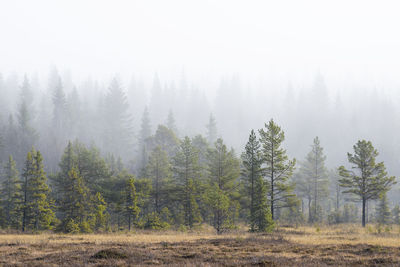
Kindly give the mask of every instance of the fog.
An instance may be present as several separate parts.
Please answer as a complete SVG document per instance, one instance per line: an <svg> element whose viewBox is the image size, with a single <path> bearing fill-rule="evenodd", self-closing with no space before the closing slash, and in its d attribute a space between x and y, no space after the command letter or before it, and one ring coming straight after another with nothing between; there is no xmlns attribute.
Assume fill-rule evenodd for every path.
<svg viewBox="0 0 400 267"><path fill-rule="evenodd" d="M314 138L318 135L327 158L327 168L332 169L347 163L347 152L352 152L354 143L361 139L370 140L379 151L379 160L384 161L391 175L400 175L400 145L398 139L400 128L399 98L400 41L398 8L394 1L375 2L371 1L187 1L8 1L0 3L0 118L2 146L0 150L1 160L5 161L9 154L14 154L20 169L26 153L33 145L43 152L48 173L56 172L63 151L68 141L77 139L86 144L98 147L102 155L120 157L132 173L138 173L144 113L147 107L151 129L150 135L154 134L159 124L165 124L172 128L172 116L175 123L175 132L178 137L201 135L206 136L210 115L215 117L218 134L239 156L243 151L251 129L259 130L272 118L286 132L284 146L290 156L302 161L309 151ZM29 129L21 140L11 140L13 127L22 123ZM397 188L390 191L393 196L399 192Z"/></svg>

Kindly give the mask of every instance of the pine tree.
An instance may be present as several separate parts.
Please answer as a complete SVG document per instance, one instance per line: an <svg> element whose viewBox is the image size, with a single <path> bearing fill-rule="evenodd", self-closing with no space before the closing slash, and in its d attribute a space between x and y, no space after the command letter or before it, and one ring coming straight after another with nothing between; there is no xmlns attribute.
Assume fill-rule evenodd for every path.
<svg viewBox="0 0 400 267"><path fill-rule="evenodd" d="M4 166L4 171L3 180L0 192L1 200L1 206L3 213L5 226L10 227L15 229L19 229L21 222L21 199L22 201L21 183L18 171L16 167L16 163L10 155L9 159Z"/></svg>
<svg viewBox="0 0 400 267"><path fill-rule="evenodd" d="M260 144L257 138L254 130L252 130L250 134L249 139L245 147L245 151L242 155L242 162L243 166L242 171L242 178L245 186L246 192L250 199L248 206L250 211L250 231L263 231L269 228L268 216L270 216L270 210L267 203L266 194L266 186L262 179L262 167L261 167L263 160L260 148Z"/></svg>
<svg viewBox="0 0 400 267"><path fill-rule="evenodd" d="M164 206L165 204L166 193L165 190L167 182L170 180L171 174L171 166L169 162L167 153L158 145L151 153L147 167L147 173L148 177L152 180L152 195L154 211L159 214Z"/></svg>
<svg viewBox="0 0 400 267"><path fill-rule="evenodd" d="M131 116L129 113L129 105L127 101L127 98L118 80L115 77L111 82L107 95L105 96L102 117L104 122L103 127L103 144L106 151L107 152L115 155L124 156L129 155L132 143L131 141L132 135L131 120Z"/></svg>
<svg viewBox="0 0 400 267"><path fill-rule="evenodd" d="M48 197L50 190L46 183L47 179L46 175L43 169L43 159L41 153L32 149L32 151L28 153L23 176L25 180L23 189L25 197L24 196L23 217L23 232L27 227L34 230L51 229L55 220L55 215L52 209L52 204L49 200Z"/></svg>
<svg viewBox="0 0 400 267"><path fill-rule="evenodd" d="M213 115L214 114L210 114L209 121L207 125L206 124L207 132L207 139L210 145L212 146L217 139L217 128L216 121Z"/></svg>
<svg viewBox="0 0 400 267"><path fill-rule="evenodd" d="M138 217L140 210L138 206L138 199L135 186L135 182L133 178L129 178L126 183L125 200L125 210L128 220L128 228L130 232L131 228L132 223L135 223Z"/></svg>
<svg viewBox="0 0 400 267"><path fill-rule="evenodd" d="M107 204L104 199L101 193L97 192L92 198L91 200L92 208L92 224L93 229L97 231L102 230L106 230L107 226L108 217L107 208Z"/></svg>
<svg viewBox="0 0 400 267"><path fill-rule="evenodd" d="M268 190L268 186L261 177L256 179L255 183L254 198L253 202L254 208L253 220L251 221L254 226L253 231L262 232L271 232L275 225L273 219L272 221L272 216L270 208L268 204L267 194Z"/></svg>
<svg viewBox="0 0 400 267"><path fill-rule="evenodd" d="M82 105L80 101L78 92L76 87L74 86L72 90L68 95L66 101L67 119L68 131L70 135L74 136L78 135L80 128L84 126L81 123L83 118L82 109Z"/></svg>
<svg viewBox="0 0 400 267"><path fill-rule="evenodd" d="M345 188L344 193L358 196L362 202L362 226L365 227L366 221L366 204L368 200L379 198L380 195L388 191L395 182L395 177L391 177L387 176L386 169L383 162L376 163L376 158L379 152L375 149L370 141L360 140L353 146L355 154L348 153L348 161L354 165L351 171L342 166L338 169L341 177L340 182L341 186ZM358 175L354 170L354 169L358 169Z"/></svg>
<svg viewBox="0 0 400 267"><path fill-rule="evenodd" d="M325 198L328 194L328 174L325 165L326 156L323 153L323 149L320 145L319 137L316 137L313 142L312 149L307 155L305 161L301 163L300 171L300 175L301 179L297 184L299 190L302 194L306 196L308 200L309 218L309 223L313 223L321 220L321 214L318 213L317 210L320 206L320 201Z"/></svg>
<svg viewBox="0 0 400 267"><path fill-rule="evenodd" d="M376 218L378 223L381 224L389 224L391 221L391 213L390 211L386 193L383 193L379 198L379 203L377 207L376 214L377 218Z"/></svg>
<svg viewBox="0 0 400 267"><path fill-rule="evenodd" d="M335 202L334 221L335 223L339 223L340 221L340 212L341 196L342 188L341 188L339 180L340 180L340 176L337 169L335 170L331 170L330 173L331 187L331 191L333 194L334 204Z"/></svg>
<svg viewBox="0 0 400 267"><path fill-rule="evenodd" d="M30 86L29 81L26 75L25 75L23 83L21 87L21 93L20 102L18 108L17 118L18 126L18 134L17 136L18 140L18 144L16 153L14 153L17 157L17 161L22 162L26 154L35 143L38 136L34 128L32 127L33 111L32 105L33 97Z"/></svg>
<svg viewBox="0 0 400 267"><path fill-rule="evenodd" d="M214 148L209 151L208 158L208 167L209 171L208 188L205 194L205 202L210 208L212 212L211 216L212 224L219 234L225 229L233 225L234 216L232 208L237 207L233 197L236 192L238 179L240 175L240 168L239 161L234 154L233 150L228 151L226 146L223 142L223 140L219 138L215 143Z"/></svg>
<svg viewBox="0 0 400 267"><path fill-rule="evenodd" d="M68 227L71 222L78 224L78 228L85 221L87 220L88 202L89 193L86 187L82 178L79 174L77 169L73 166L68 172L68 174L63 183L62 193L62 197L59 204L59 211L63 213L62 226L63 231L68 232Z"/></svg>
<svg viewBox="0 0 400 267"><path fill-rule="evenodd" d="M174 132L176 136L177 135L178 137L178 131L177 129L175 120L174 115L171 109L170 108L168 115L167 122L166 124L167 128Z"/></svg>
<svg viewBox="0 0 400 267"><path fill-rule="evenodd" d="M174 132L165 126L163 125L159 125L154 136L151 137L149 141L150 146L153 150L155 147L160 146L162 150L164 150L170 158L174 157L178 149L179 144L179 140L176 136Z"/></svg>
<svg viewBox="0 0 400 267"><path fill-rule="evenodd" d="M62 195L63 183L68 175L68 173L72 167L76 167L78 173L82 178L86 186L92 195L99 191L103 192L105 182L110 179L111 173L105 161L101 156L97 148L93 146L89 148L77 141L73 143L69 142L65 149L60 164L59 162L60 172L54 177L52 177L52 184L54 188L54 194L57 201Z"/></svg>
<svg viewBox="0 0 400 267"><path fill-rule="evenodd" d="M394 224L400 225L400 206L397 204L392 210L391 212L392 216L392 220Z"/></svg>
<svg viewBox="0 0 400 267"><path fill-rule="evenodd" d="M53 127L56 135L61 134L65 128L66 127L67 119L67 102L65 94L63 88L61 79L58 75L56 84L54 84L55 87L50 89L53 90Z"/></svg>
<svg viewBox="0 0 400 267"><path fill-rule="evenodd" d="M193 146L190 138L186 136L181 143L178 151L173 160L173 169L175 176L175 180L178 187L178 195L177 200L184 205L184 222L187 227L192 228L195 223L201 222L200 214L196 198L198 194L196 183L198 186L200 175L200 168L198 164L198 151Z"/></svg>
<svg viewBox="0 0 400 267"><path fill-rule="evenodd" d="M148 155L148 139L151 135L151 127L149 113L146 105L143 113L141 122L141 126L139 134L139 170L142 177L144 173L146 165L147 165Z"/></svg>
<svg viewBox="0 0 400 267"><path fill-rule="evenodd" d="M268 183L268 200L271 206L271 212L273 221L277 219L276 213L280 208L290 206L294 196L292 193L293 188L288 182L288 180L291 176L293 172L295 164L295 160L288 160L286 152L281 146L285 138L284 133L279 126L275 124L273 120L271 119L268 124L265 124L265 130L263 129L259 130L260 136L260 142L262 146L263 157L265 166L265 173Z"/></svg>
<svg viewBox="0 0 400 267"><path fill-rule="evenodd" d="M30 196L29 188L29 184L34 174L35 170L34 154L35 152L32 148L32 151L28 152L27 155L23 172L22 176L23 178L22 190L23 192L23 207L22 205L23 210L22 223L21 222L22 228L22 232L24 232L28 227L28 218L30 209L29 205L30 201L29 194Z"/></svg>

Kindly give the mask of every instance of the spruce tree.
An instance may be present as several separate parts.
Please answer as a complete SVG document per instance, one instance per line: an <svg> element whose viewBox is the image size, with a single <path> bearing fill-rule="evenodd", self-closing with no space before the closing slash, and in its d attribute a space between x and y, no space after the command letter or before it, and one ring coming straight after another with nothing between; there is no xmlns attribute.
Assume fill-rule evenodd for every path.
<svg viewBox="0 0 400 267"><path fill-rule="evenodd" d="M47 184L47 178L43 168L43 159L41 153L32 149L32 151L28 153L23 176L25 180L23 189L24 193L23 220L23 231L29 228L36 231L46 229L51 229L55 221L55 215L53 209L52 211L53 206L49 199L50 190Z"/></svg>
<svg viewBox="0 0 400 267"><path fill-rule="evenodd" d="M130 232L131 228L132 223L135 223L138 217L140 210L138 206L138 199L136 191L135 182L133 178L129 178L126 183L125 198L125 212L128 219L128 228Z"/></svg>
<svg viewBox="0 0 400 267"><path fill-rule="evenodd" d="M91 199L92 210L91 214L92 220L91 219L92 228L96 231L103 231L107 229L107 225L109 217L107 211L107 204L102 195L100 192L97 192Z"/></svg>
<svg viewBox="0 0 400 267"><path fill-rule="evenodd" d="M201 218L197 201L198 196L198 192L197 188L200 180L200 168L198 162L198 151L193 146L190 138L186 136L181 143L178 151L173 160L173 169L175 177L175 181L178 187L177 191L178 193L177 200L184 206L184 224L191 229L195 223L201 222Z"/></svg>
<svg viewBox="0 0 400 267"><path fill-rule="evenodd" d="M392 216L392 220L394 224L400 225L400 206L397 204L392 210L391 212Z"/></svg>
<svg viewBox="0 0 400 267"><path fill-rule="evenodd" d="M348 161L354 165L350 171L343 166L339 167L339 173L341 177L340 181L341 187L345 187L344 194L350 194L359 197L362 203L362 226L365 227L366 221L366 204L368 200L379 198L380 195L390 190L391 186L396 183L394 176L388 176L383 162L376 163L376 158L379 152L375 149L370 141L360 140L353 146L354 150L354 154L348 153Z"/></svg>
<svg viewBox="0 0 400 267"><path fill-rule="evenodd" d="M174 132L165 126L163 125L159 125L154 136L151 137L149 141L150 147L153 149L158 146L167 153L168 157L172 158L176 153L178 149L179 145L179 140L176 136Z"/></svg>
<svg viewBox="0 0 400 267"><path fill-rule="evenodd" d="M123 91L118 79L115 78L111 81L107 95L105 95L102 118L104 123L103 126L103 146L106 150L105 152L121 156L125 156L130 154L132 133L131 120L131 116L129 112L129 106L125 92Z"/></svg>
<svg viewBox="0 0 400 267"><path fill-rule="evenodd" d="M379 198L379 203L376 210L376 219L379 224L387 224L391 223L391 213L390 211L386 193L383 193Z"/></svg>
<svg viewBox="0 0 400 267"><path fill-rule="evenodd" d="M35 143L38 137L37 133L32 126L33 114L33 110L32 105L33 97L28 79L25 74L23 83L21 87L21 93L20 102L18 108L17 116L18 128L18 136L17 134L18 141L18 145L16 150L14 153L18 162L23 162L24 158L26 154Z"/></svg>
<svg viewBox="0 0 400 267"><path fill-rule="evenodd" d="M276 212L281 208L290 206L293 202L293 198L294 196L292 192L293 189L288 180L291 176L293 172L295 164L295 160L289 160L285 150L281 146L285 138L284 133L279 126L275 124L273 120L271 119L268 124L264 124L266 129L259 130L260 136L260 142L262 145L262 150L265 168L265 174L268 184L268 200L271 206L272 219L276 221L277 217Z"/></svg>
<svg viewBox="0 0 400 267"><path fill-rule="evenodd" d="M64 181L62 191L62 197L59 204L59 211L61 211L63 215L62 222L62 229L67 232L69 231L68 226L72 223L74 223L81 227L82 223L87 220L88 203L89 199L89 193L87 189L81 176L80 176L76 167L72 167L68 172L68 174Z"/></svg>
<svg viewBox="0 0 400 267"><path fill-rule="evenodd" d="M139 134L139 167L138 165L140 175L143 176L145 172L146 164L147 166L148 154L148 139L151 135L151 129L150 118L148 110L146 106L143 113L141 122L141 126Z"/></svg>
<svg viewBox="0 0 400 267"><path fill-rule="evenodd" d="M174 115L171 109L170 109L168 114L166 126L167 126L167 128L174 132L177 137L178 135L178 131L177 129L175 120Z"/></svg>
<svg viewBox="0 0 400 267"><path fill-rule="evenodd" d="M208 124L206 125L207 133L207 139L209 143L210 146L213 146L214 143L217 139L217 127L215 118L212 113L210 115Z"/></svg>
<svg viewBox="0 0 400 267"><path fill-rule="evenodd" d="M260 144L257 138L254 130L252 130L250 134L249 139L245 147L245 151L242 155L242 177L246 191L246 194L249 198L249 202L248 206L250 211L250 215L249 219L250 223L250 231L264 231L271 228L269 226L273 224L273 222L267 220L271 216L266 197L266 185L263 181L262 174L262 166L263 160L260 148Z"/></svg>
<svg viewBox="0 0 400 267"><path fill-rule="evenodd" d="M308 219L309 223L313 223L322 220L321 215L316 211L321 207L320 201L327 197L328 193L328 174L325 165L326 156L324 154L318 136L313 141L312 149L307 155L305 160L300 164L300 172L299 170L300 179L297 184L298 189L301 193L307 197L308 201L309 218Z"/></svg>
<svg viewBox="0 0 400 267"><path fill-rule="evenodd" d="M158 145L152 152L149 158L149 161L147 167L147 175L152 181L152 194L151 194L153 202L154 211L159 214L166 203L165 199L167 193L165 189L167 184L170 180L171 174L171 165L170 165L167 153Z"/></svg>
<svg viewBox="0 0 400 267"><path fill-rule="evenodd" d="M236 192L238 179L240 175L240 168L239 161L236 157L233 150L229 151L221 138L219 138L215 143L214 148L209 151L208 158L208 168L209 170L208 185L204 198L206 203L211 210L211 216L212 224L219 234L225 229L230 227L233 225L235 209L237 207L237 203L233 199Z"/></svg>
<svg viewBox="0 0 400 267"><path fill-rule="evenodd" d="M272 218L270 207L268 203L267 195L268 191L268 185L261 177L255 181L254 200L253 199L254 210L253 217L251 222L254 226L253 231L260 232L271 232L274 228L275 224Z"/></svg>
<svg viewBox="0 0 400 267"><path fill-rule="evenodd" d="M35 169L34 156L35 152L33 148L32 151L28 152L27 155L22 175L23 179L22 189L23 193L23 198L22 209L23 211L21 227L22 227L22 232L24 232L28 227L28 223L29 219L28 219L30 208L29 206L30 202L30 197L29 184L34 174Z"/></svg>
<svg viewBox="0 0 400 267"><path fill-rule="evenodd" d="M21 183L18 171L16 167L16 163L10 155L8 160L4 166L4 170L2 186L0 191L1 201L0 201L4 219L4 223L6 227L10 227L14 229L19 229L21 222L21 211L22 198Z"/></svg>

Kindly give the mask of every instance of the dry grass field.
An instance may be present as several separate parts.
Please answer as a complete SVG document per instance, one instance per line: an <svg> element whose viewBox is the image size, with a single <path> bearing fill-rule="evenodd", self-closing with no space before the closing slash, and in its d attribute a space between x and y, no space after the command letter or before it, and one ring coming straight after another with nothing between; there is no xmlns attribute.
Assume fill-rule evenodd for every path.
<svg viewBox="0 0 400 267"><path fill-rule="evenodd" d="M342 225L335 227L308 227L288 228L282 227L272 234L252 234L239 230L235 232L217 236L208 231L184 233L180 232L143 232L111 234L69 235L48 234L32 235L0 234L0 266L146 266L150 265L183 266L248 266L252 265L265 266L400 266L400 228L396 226L384 229L369 226L365 229L354 225Z"/></svg>

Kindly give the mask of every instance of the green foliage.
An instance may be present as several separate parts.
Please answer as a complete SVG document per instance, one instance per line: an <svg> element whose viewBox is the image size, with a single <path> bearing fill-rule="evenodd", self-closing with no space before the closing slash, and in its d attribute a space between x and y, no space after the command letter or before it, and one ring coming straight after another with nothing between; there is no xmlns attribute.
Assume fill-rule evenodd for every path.
<svg viewBox="0 0 400 267"><path fill-rule="evenodd" d="M160 147L162 146L157 146L151 153L147 167L147 173L148 177L152 180L152 189L153 189L151 194L153 202L155 212L160 213L161 209L166 205L166 200L167 194L166 190L168 182L171 177L171 166L169 162L167 153Z"/></svg>
<svg viewBox="0 0 400 267"><path fill-rule="evenodd" d="M22 227L23 231L28 228L36 231L38 230L51 229L56 221L55 214L53 210L53 204L49 201L48 197L50 190L47 184L46 185L47 178L43 169L43 159L40 152L33 149L28 154L23 175L24 179L23 190L24 195L23 210L23 218Z"/></svg>
<svg viewBox="0 0 400 267"><path fill-rule="evenodd" d="M175 123L175 119L172 111L171 108L169 111L166 125L168 129L172 131L175 135L178 135L178 131Z"/></svg>
<svg viewBox="0 0 400 267"><path fill-rule="evenodd" d="M84 220L80 222L79 227L81 232L84 233L92 233L93 231L93 221L91 220L92 221L86 220Z"/></svg>
<svg viewBox="0 0 400 267"><path fill-rule="evenodd" d="M148 158L149 149L148 144L148 140L151 135L151 131L150 116L148 111L147 106L146 106L143 113L141 121L141 126L139 134L139 151L138 168L141 175L138 177L144 176Z"/></svg>
<svg viewBox="0 0 400 267"><path fill-rule="evenodd" d="M209 121L207 125L206 124L207 132L207 140L210 145L214 144L214 143L217 139L217 127L215 118L212 113L211 115L210 113Z"/></svg>
<svg viewBox="0 0 400 267"><path fill-rule="evenodd" d="M1 196L0 203L0 207L2 211L2 223L3 227L9 227L15 229L19 229L21 225L21 218L22 198L21 183L18 171L16 167L16 163L10 155L9 158L4 167L4 172L2 178L3 181L1 185L0 196Z"/></svg>
<svg viewBox="0 0 400 267"><path fill-rule="evenodd" d="M394 224L400 225L400 209L399 205L395 205L395 206L392 210L391 212L392 216L392 220Z"/></svg>
<svg viewBox="0 0 400 267"><path fill-rule="evenodd" d="M380 224L387 224L391 223L391 214L387 198L386 193L384 193L380 196L379 201L379 203L376 209L376 221Z"/></svg>
<svg viewBox="0 0 400 267"><path fill-rule="evenodd" d="M136 223L140 210L138 206L138 198L136 193L135 182L133 178L129 178L131 179L128 179L126 184L125 199L125 211L128 218L128 224L129 232L131 229L131 225L132 223Z"/></svg>
<svg viewBox="0 0 400 267"><path fill-rule="evenodd" d="M345 203L343 207L343 211L340 221L346 223L355 222L358 212L358 210L355 204L353 203Z"/></svg>
<svg viewBox="0 0 400 267"><path fill-rule="evenodd" d="M323 149L320 145L319 137L316 137L313 142L312 149L307 155L305 160L300 164L300 168L298 176L299 178L296 182L297 191L308 200L308 205L309 211L308 222L311 223L320 222L322 219L322 214L318 211L321 211L321 203L328 195L328 173L325 164L326 157L323 153Z"/></svg>
<svg viewBox="0 0 400 267"><path fill-rule="evenodd" d="M103 137L103 143L106 151L115 155L125 155L129 154L131 146L130 145L130 139L132 138L131 119L129 112L129 105L125 94L117 78L113 78L108 89L108 91L104 99L103 112L101 118L103 121L103 127L102 131Z"/></svg>
<svg viewBox="0 0 400 267"><path fill-rule="evenodd" d="M144 229L149 229L158 230L167 229L171 226L166 222L162 222L159 216L156 212L152 212L146 216L145 220Z"/></svg>
<svg viewBox="0 0 400 267"><path fill-rule="evenodd" d="M92 207L91 222L93 226L93 230L98 231L103 231L107 229L108 214L107 211L107 205L101 193L97 192L92 198Z"/></svg>
<svg viewBox="0 0 400 267"><path fill-rule="evenodd" d="M340 181L340 185L346 189L342 192L344 193L358 196L362 202L362 226L364 227L366 222L365 217L365 206L367 201L371 199L377 199L382 194L388 191L395 182L395 177L391 177L387 176L386 169L383 162L376 163L376 158L378 154L377 150L375 149L370 141L361 140L357 142L357 144L353 146L355 154L348 153L348 161L355 166L351 169L357 169L359 173L346 169L343 165L339 169L339 173L341 177Z"/></svg>
<svg viewBox="0 0 400 267"><path fill-rule="evenodd" d="M220 233L229 226L229 221L230 217L229 215L230 199L227 193L220 188L219 188L217 183L214 183L214 185L209 187L205 194L204 201L209 208L212 212L212 224L217 231L218 235Z"/></svg>
<svg viewBox="0 0 400 267"><path fill-rule="evenodd" d="M288 180L292 175L295 164L295 160L288 160L286 152L281 146L285 138L284 133L279 126L275 124L273 120L271 119L268 124L265 124L265 130L263 129L259 130L260 136L260 141L262 145L262 150L265 167L264 170L265 176L268 182L268 200L271 206L272 219L276 221L276 211L283 207L287 207L293 203L291 199L294 197L292 185L289 184Z"/></svg>
<svg viewBox="0 0 400 267"><path fill-rule="evenodd" d="M201 176L198 160L198 151L193 146L189 137L185 137L181 143L178 151L173 160L173 171L175 175L175 181L177 188L176 200L183 205L184 211L184 224L190 228L192 228L194 224L202 222L197 201L199 194L196 184L198 184Z"/></svg>
<svg viewBox="0 0 400 267"><path fill-rule="evenodd" d="M168 157L173 157L177 151L179 144L179 140L176 136L174 132L170 129L163 125L159 125L154 136L148 138L147 142L149 145L150 150L153 151L158 147L162 150L166 152Z"/></svg>
<svg viewBox="0 0 400 267"><path fill-rule="evenodd" d="M59 210L62 212L64 217L61 224L67 227L67 223L71 221L82 221L86 219L89 206L89 194L88 190L84 184L82 177L78 173L75 167L72 167L67 176L64 185L62 197L60 200ZM65 229L63 230L69 231Z"/></svg>
<svg viewBox="0 0 400 267"><path fill-rule="evenodd" d="M245 147L245 151L242 155L242 179L244 184L246 196L246 205L250 211L249 219L250 225L250 231L271 231L274 226L271 215L270 208L267 202L267 184L263 181L262 172L263 170L261 166L263 162L262 155L260 149L260 144L257 138L254 130L252 130L250 134L249 139Z"/></svg>
<svg viewBox="0 0 400 267"><path fill-rule="evenodd" d="M65 224L65 232L67 233L76 234L81 232L79 225L80 224L76 222L72 219L69 219Z"/></svg>
<svg viewBox="0 0 400 267"><path fill-rule="evenodd" d="M87 187L91 194L95 194L97 192L102 192L104 195L104 190L109 185L105 183L109 181L111 174L106 162L100 155L100 152L94 147L88 148L77 141L73 143L69 142L67 147L65 150L59 165L60 171L52 180L52 184L54 188L56 201L64 194L63 192L65 185L66 178L72 167L75 167L80 177L82 177L84 185Z"/></svg>
<svg viewBox="0 0 400 267"><path fill-rule="evenodd" d="M234 224L234 217L235 213L232 212L237 208L237 203L233 198L234 194L240 174L240 168L239 161L232 150L228 151L226 146L223 142L223 140L219 138L215 143L215 147L209 150L208 159L208 165L209 175L207 189L204 196L205 203L211 209L211 223L217 231L219 235L224 229L229 228Z"/></svg>
<svg viewBox="0 0 400 267"><path fill-rule="evenodd" d="M301 201L297 198L293 198L292 201L293 201L289 207L284 208L280 219L281 221L297 227L300 224L304 223L304 216L301 210Z"/></svg>
<svg viewBox="0 0 400 267"><path fill-rule="evenodd" d="M268 188L266 183L260 178L256 180L255 184L255 188L254 195L255 195L254 202L254 210L253 221L254 227L251 231L264 232L270 232L274 229L275 225L274 221L273 221L270 207L267 201L267 192Z"/></svg>

